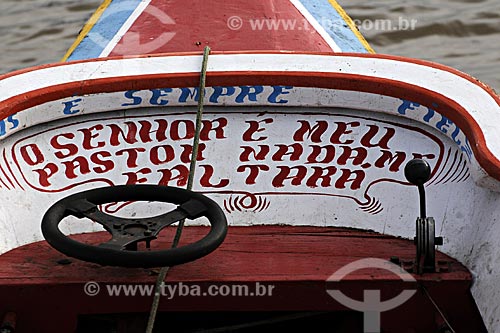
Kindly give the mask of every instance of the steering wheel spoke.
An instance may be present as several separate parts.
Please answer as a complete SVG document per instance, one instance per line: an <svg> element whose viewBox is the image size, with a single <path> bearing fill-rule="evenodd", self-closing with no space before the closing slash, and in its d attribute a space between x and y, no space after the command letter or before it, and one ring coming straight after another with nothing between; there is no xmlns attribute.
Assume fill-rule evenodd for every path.
<svg viewBox="0 0 500 333"><path fill-rule="evenodd" d="M214 202L201 194L177 188L151 185L126 185L92 190L74 194L55 203L46 213L42 221L42 232L49 244L61 252L76 258L105 265L132 267L147 267L170 266L195 260L215 250L222 242L227 232L227 221L220 207ZM148 249L151 241L155 240L162 229L175 223L188 219L193 220L200 217L206 217L211 225L210 231L206 237L194 243L177 248L157 251L137 251L137 244L144 241ZM77 242L64 235L58 227L61 220L70 215L80 218L88 218L97 223L101 224L112 236L110 240L98 245L91 245ZM156 201L176 204L177 208L167 213L152 217L142 218L125 218L113 216L99 210L99 206L106 203L120 201Z"/></svg>
<svg viewBox="0 0 500 333"><path fill-rule="evenodd" d="M106 230L114 235L128 235L132 236L147 235L152 235L156 236L163 228L187 218L191 216L186 210L179 208L164 214L158 216L146 218L123 218L110 215L99 210L97 205L93 205L86 200L79 200L72 203L68 209L72 215L78 218L82 218L86 217L94 222L101 224Z"/></svg>
<svg viewBox="0 0 500 333"><path fill-rule="evenodd" d="M130 248L137 249L134 245L142 241L149 242L156 239L162 229L187 218L188 214L183 210L178 208L170 212L154 217L139 219L135 219L119 218L100 212L89 214L89 218L105 226L112 235L112 238L107 242L100 244L101 247L123 250L130 250Z"/></svg>
<svg viewBox="0 0 500 333"><path fill-rule="evenodd" d="M101 248L117 250L123 251L128 250L137 250L137 243L143 241L149 242L157 238L153 236L141 236L119 235L114 235L111 239L98 245Z"/></svg>

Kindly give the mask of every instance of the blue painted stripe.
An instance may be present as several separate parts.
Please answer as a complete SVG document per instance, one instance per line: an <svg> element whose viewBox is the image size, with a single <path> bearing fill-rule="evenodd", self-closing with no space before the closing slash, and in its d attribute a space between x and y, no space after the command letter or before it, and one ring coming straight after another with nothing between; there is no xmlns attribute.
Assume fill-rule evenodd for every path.
<svg viewBox="0 0 500 333"><path fill-rule="evenodd" d="M68 59L68 61L75 60L79 60L97 58L138 6L141 2L141 0L128 0L124 1L120 0L114 0L104 12L88 34L73 52Z"/></svg>
<svg viewBox="0 0 500 333"><path fill-rule="evenodd" d="M330 36L341 49L344 52L367 53L367 50L334 7L330 4L328 0L299 0L302 4Z"/></svg>

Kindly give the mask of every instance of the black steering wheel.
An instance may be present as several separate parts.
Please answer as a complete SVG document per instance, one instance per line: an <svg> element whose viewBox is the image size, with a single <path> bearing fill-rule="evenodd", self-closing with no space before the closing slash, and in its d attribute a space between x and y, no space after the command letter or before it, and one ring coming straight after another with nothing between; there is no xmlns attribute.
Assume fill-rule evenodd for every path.
<svg viewBox="0 0 500 333"><path fill-rule="evenodd" d="M223 241L227 232L227 220L220 207L212 200L201 194L178 188L153 185L123 185L90 190L71 195L57 202L48 209L42 220L42 233L49 244L57 250L69 256L79 259L104 265L128 267L160 267L177 265L198 259L214 251ZM205 216L211 224L210 230L205 237L193 243L183 246L166 250L144 251L137 251L137 242L145 241L149 247L149 242L155 239L162 229L172 224L185 219L194 219ZM98 206L106 203L127 201L152 201L170 203L178 205L176 209L158 216L147 218L122 218L109 215L100 211ZM99 245L89 245L74 240L63 234L59 228L60 221L68 216L74 216L78 218L88 218L102 225L112 236L110 240Z"/></svg>

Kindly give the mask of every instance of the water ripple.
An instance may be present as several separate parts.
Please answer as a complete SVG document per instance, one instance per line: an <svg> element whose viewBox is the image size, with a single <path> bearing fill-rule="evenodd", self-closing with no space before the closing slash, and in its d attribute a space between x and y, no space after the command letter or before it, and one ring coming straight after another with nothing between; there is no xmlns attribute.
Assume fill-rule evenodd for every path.
<svg viewBox="0 0 500 333"><path fill-rule="evenodd" d="M381 20L388 20L395 23L390 29L366 29L366 26L359 26L362 32L378 53L394 54L434 61L455 67L476 77L500 91L500 0L422 0L418 2L405 0L339 0L346 10L357 22ZM93 0L0 0L0 7L0 73L33 65L58 61L65 53L74 40L83 25L101 1ZM398 29L398 20L417 20L414 29Z"/></svg>

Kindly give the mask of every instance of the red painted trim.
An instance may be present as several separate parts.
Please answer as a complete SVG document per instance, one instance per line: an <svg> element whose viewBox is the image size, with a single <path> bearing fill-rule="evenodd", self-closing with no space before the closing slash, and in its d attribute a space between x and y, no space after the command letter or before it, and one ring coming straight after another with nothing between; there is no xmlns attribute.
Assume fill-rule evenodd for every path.
<svg viewBox="0 0 500 333"><path fill-rule="evenodd" d="M378 54L362 53L345 53L323 52L283 51L264 51L212 51L210 55L227 55L250 54L265 54L269 55L280 54L324 56L345 57L372 58L390 60L415 64L438 69L457 75L480 87L491 95L497 102L500 107L500 97L492 88L471 76L465 73L451 67L430 61L405 57L401 56ZM0 76L0 80L25 73L35 71L46 68L50 68L81 63L102 62L110 60L117 60L134 58L151 58L177 56L190 56L203 55L202 51L198 52L178 52L132 56L118 56L103 58L79 60L75 61L59 63L48 64L31 67L11 72Z"/></svg>
<svg viewBox="0 0 500 333"><path fill-rule="evenodd" d="M472 149L479 163L485 171L495 179L500 180L500 161L487 148L485 139L481 129L477 123L463 107L454 101L438 93L403 82L353 74L306 72L210 72L207 78L207 86L232 85L287 85L357 91L380 94L410 100L432 108L452 121L464 131L472 145ZM107 92L116 92L134 89L147 89L159 87L190 87L197 86L199 78L199 73L181 73L179 74L161 74L100 79L68 83L37 90L6 100L0 108L0 118L5 118L17 112L46 102L71 96Z"/></svg>
<svg viewBox="0 0 500 333"><path fill-rule="evenodd" d="M500 107L500 97L492 88L471 76L454 68L430 61L391 55L363 53L345 53L321 52L283 51L212 51L210 55L227 55L250 54L265 54L270 55L277 54L306 55L344 57L373 58L380 59L391 60L409 63L430 67L445 71L459 76L480 87L493 97ZM101 62L109 60L118 60L130 58L151 58L173 56L191 56L202 55L204 52L174 52L170 53L165 53L148 55L134 56L117 56L105 58L89 59L60 63L49 64L32 67L11 72L0 76L0 80L25 73L35 71L46 68L50 68L62 66L66 66L72 64L97 62Z"/></svg>
<svg viewBox="0 0 500 333"><path fill-rule="evenodd" d="M207 79L207 86L226 85L288 85L368 92L411 100L434 109L451 120L464 131L472 145L472 149L478 162L485 171L495 179L500 180L500 161L488 149L481 128L464 108L452 100L436 92L403 82L361 75L337 73L295 72L210 72ZM0 110L0 118L5 118L17 112L46 102L71 96L104 92L115 92L133 89L146 89L160 87L190 87L197 86L199 78L199 73L182 73L178 74L160 74L111 78L82 81L53 86L29 92L21 96L15 96L1 103ZM328 54L316 54L317 55L386 59L411 63L443 70L459 76L482 88L495 100L500 108L500 97L495 94L493 90L466 74L446 66L426 61L393 56L366 54L350 54L334 55ZM9 77L41 69L68 65L66 64L45 65L14 72L0 77L0 80ZM81 63L105 61L106 59L94 59L74 62L71 63ZM177 56L199 55L198 53L176 53L168 55ZM245 52L223 52L222 54L245 54ZM289 54L311 54L296 52L283 52ZM142 57L158 57L166 55L148 55ZM274 52L261 52L261 54L277 54ZM110 59L124 59L119 57ZM246 54L255 54L254 51Z"/></svg>

